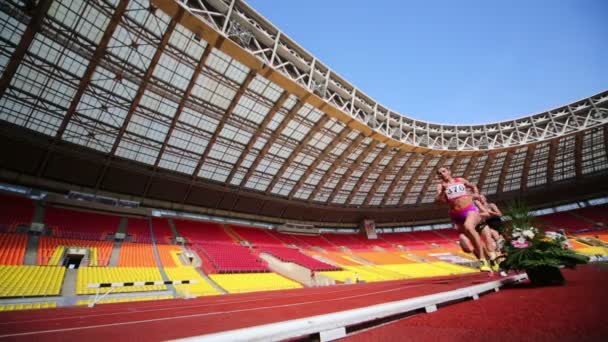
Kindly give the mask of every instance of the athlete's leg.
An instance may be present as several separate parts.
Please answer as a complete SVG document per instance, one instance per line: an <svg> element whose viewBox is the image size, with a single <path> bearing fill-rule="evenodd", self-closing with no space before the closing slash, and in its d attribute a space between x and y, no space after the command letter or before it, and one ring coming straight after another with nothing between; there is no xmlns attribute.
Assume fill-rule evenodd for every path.
<svg viewBox="0 0 608 342"><path fill-rule="evenodd" d="M485 248L486 254L491 258L489 259L494 259L496 255L497 247L496 241L494 239L491 232L491 230L487 225L485 226L484 226L480 232L480 234L482 238L482 242Z"/></svg>
<svg viewBox="0 0 608 342"><path fill-rule="evenodd" d="M463 252L468 253L474 253L474 248L471 242L468 237L464 234L460 234L459 237L459 243Z"/></svg>
<svg viewBox="0 0 608 342"><path fill-rule="evenodd" d="M485 252L482 243L481 238L475 228L481 219L479 215L476 211L468 211L465 221L463 225L464 233L471 241L475 250L479 256L482 260L486 258Z"/></svg>

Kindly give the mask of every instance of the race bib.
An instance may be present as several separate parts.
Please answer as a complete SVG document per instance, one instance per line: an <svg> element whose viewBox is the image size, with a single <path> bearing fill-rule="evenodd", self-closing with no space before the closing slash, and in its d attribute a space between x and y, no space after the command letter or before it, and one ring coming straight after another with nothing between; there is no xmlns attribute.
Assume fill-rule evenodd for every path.
<svg viewBox="0 0 608 342"><path fill-rule="evenodd" d="M463 196L467 194L465 185L461 183L457 183L449 185L448 185L446 189L446 195L448 199L454 199Z"/></svg>

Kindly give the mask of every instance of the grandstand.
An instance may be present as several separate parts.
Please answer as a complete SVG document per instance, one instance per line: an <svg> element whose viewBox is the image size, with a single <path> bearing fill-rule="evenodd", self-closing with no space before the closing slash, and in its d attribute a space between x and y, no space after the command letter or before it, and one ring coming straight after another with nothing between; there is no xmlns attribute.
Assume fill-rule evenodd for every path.
<svg viewBox="0 0 608 342"><path fill-rule="evenodd" d="M435 171L444 166L469 179L500 206L523 196L536 213L539 227L565 233L572 248L597 260L608 257L608 90L554 109L513 120L482 125L435 124L403 116L378 103L306 51L244 2L223 0L203 1L150 0L86 1L44 0L35 2L7 1L0 6L0 156L0 322L0 338L32 333L52 338L46 315L57 317L59 329L77 330L86 323L69 321L63 308L73 306L73 315L101 313L109 321L86 321L99 338L112 337L109 327L121 320L126 337L138 332L131 322L145 322L138 311L131 320L110 316L129 310L158 310L157 299L167 308L163 314L151 313L149 321L176 323L141 326L158 339L174 339L351 310L450 291L468 290L447 302L474 297L523 278L519 274L489 279L474 268L476 258L459 250L458 234L450 228L444 208L434 203ZM371 238L359 228L364 220L374 221L378 238ZM266 307L278 310L269 315L252 313ZM225 312L253 312L233 319ZM431 312L436 303L414 308ZM187 318L179 324L172 320L177 314ZM33 318L40 319L40 326L26 325ZM93 201L96 196L118 200ZM64 338L87 338L76 334Z"/></svg>

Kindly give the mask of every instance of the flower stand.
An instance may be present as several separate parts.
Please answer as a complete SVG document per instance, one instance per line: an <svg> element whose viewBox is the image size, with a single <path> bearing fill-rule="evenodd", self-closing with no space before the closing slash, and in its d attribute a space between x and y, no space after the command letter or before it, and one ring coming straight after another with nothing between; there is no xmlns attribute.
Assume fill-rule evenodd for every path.
<svg viewBox="0 0 608 342"><path fill-rule="evenodd" d="M535 268L526 270L530 281L532 285L539 286L561 285L565 285L565 280L559 268L550 266L543 266Z"/></svg>

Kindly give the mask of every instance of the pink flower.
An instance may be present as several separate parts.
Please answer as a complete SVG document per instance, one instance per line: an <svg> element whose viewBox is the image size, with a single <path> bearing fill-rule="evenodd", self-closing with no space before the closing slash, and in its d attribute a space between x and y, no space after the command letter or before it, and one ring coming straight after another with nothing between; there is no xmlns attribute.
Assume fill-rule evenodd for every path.
<svg viewBox="0 0 608 342"><path fill-rule="evenodd" d="M511 243L513 247L518 248L527 248L529 245L528 241L525 240L525 238L521 237L516 240L512 240Z"/></svg>

